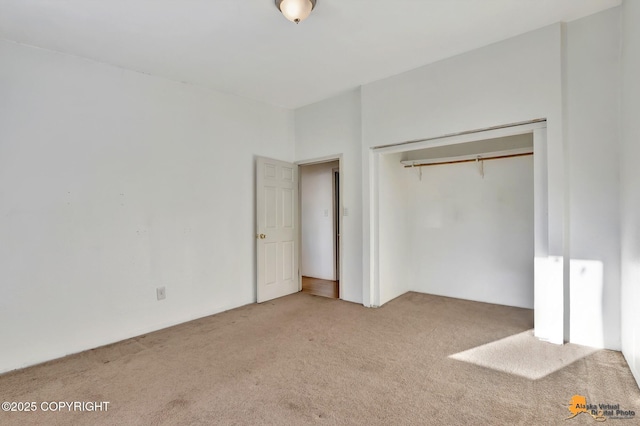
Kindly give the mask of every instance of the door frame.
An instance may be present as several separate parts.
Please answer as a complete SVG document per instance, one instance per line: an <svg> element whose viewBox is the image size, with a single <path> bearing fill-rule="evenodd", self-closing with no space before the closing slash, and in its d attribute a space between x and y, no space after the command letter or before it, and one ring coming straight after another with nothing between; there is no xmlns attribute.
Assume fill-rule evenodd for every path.
<svg viewBox="0 0 640 426"><path fill-rule="evenodd" d="M334 242L334 251L335 249L334 258L335 262L334 273L335 279L338 283L338 291L340 291L340 282L339 278L340 270L340 242L341 236L340 219L342 215L340 213L340 200L339 198L341 193L340 186L341 177L339 167L334 167L332 170L332 199L334 203L332 211L334 222L333 230ZM338 198L336 200L336 192Z"/></svg>
<svg viewBox="0 0 640 426"><path fill-rule="evenodd" d="M340 177L340 184L338 197L339 201L338 211L342 213L338 215L337 222L342 237L338 239L337 250L338 248L338 257L337 274L336 279L339 283L338 287L339 293L339 299L343 299L343 289L344 287L342 278L343 250L344 231L343 222L343 195L344 191L343 157L342 153L293 162L298 168L298 176L300 176L300 167L337 161L339 164L337 169ZM302 275L301 271L302 259L302 240L301 211L302 195L301 180L299 177L298 182L298 206L297 210L299 227L298 228L297 242L298 248L298 267L299 291L302 291ZM335 190L335 184L332 189Z"/></svg>

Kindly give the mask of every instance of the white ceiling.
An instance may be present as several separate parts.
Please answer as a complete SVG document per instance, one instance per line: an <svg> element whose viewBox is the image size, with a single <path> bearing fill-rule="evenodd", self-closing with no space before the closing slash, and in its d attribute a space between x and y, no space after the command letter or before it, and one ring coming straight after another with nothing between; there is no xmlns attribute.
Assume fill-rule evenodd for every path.
<svg viewBox="0 0 640 426"><path fill-rule="evenodd" d="M318 0L317 7L307 20L298 25L289 22L279 12L271 0L0 0L0 38L71 54L142 72L190 83L290 108L306 105L358 86L560 21L570 21L620 4L621 0Z"/></svg>

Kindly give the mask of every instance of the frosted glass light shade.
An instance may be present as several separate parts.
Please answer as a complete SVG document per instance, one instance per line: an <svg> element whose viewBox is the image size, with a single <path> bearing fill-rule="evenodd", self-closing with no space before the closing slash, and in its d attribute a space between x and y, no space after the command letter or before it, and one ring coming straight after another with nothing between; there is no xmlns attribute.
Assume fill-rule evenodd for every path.
<svg viewBox="0 0 640 426"><path fill-rule="evenodd" d="M310 14L314 7L314 2L310 0L282 0L279 5L279 8L284 16L289 20L293 22L298 23L302 21L307 18Z"/></svg>

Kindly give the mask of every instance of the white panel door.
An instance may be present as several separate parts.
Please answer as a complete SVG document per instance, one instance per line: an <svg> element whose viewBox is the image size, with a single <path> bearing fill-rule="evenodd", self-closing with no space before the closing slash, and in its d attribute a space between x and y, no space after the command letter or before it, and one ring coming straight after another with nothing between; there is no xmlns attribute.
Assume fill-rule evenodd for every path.
<svg viewBox="0 0 640 426"><path fill-rule="evenodd" d="M293 164L281 161L258 157L256 174L257 264L257 299L259 303L299 291L297 235L298 179L297 167Z"/></svg>

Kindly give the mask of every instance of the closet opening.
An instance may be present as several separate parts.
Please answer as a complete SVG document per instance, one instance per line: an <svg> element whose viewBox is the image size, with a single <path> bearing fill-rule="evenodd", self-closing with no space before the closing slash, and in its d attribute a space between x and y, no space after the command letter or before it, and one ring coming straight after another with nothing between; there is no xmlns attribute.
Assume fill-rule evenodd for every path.
<svg viewBox="0 0 640 426"><path fill-rule="evenodd" d="M371 236L369 256L370 268L370 306L380 306L408 291L413 291L490 303L533 309L533 325L537 337L555 343L564 343L563 259L549 255L549 198L545 119L529 122L387 146L372 148L370 158L370 218Z"/></svg>

